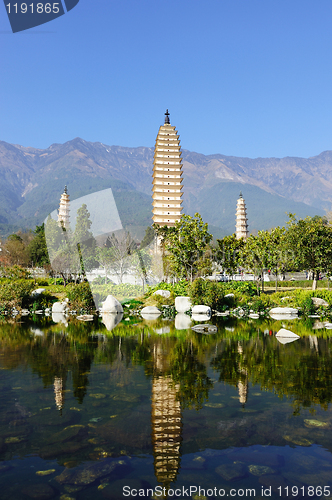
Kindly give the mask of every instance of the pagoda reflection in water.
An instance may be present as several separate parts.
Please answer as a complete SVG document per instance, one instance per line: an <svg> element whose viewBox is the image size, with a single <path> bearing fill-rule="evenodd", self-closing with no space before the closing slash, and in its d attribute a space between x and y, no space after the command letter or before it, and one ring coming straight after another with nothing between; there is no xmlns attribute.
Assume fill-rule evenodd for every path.
<svg viewBox="0 0 332 500"><path fill-rule="evenodd" d="M174 383L171 376L166 374L168 362L165 354L161 346L155 344L153 350L154 374L152 384L152 410L151 414L152 436L154 463L155 474L158 482L162 483L164 487L168 488L171 482L175 482L179 471L181 458L180 449L182 438L182 421L181 406L177 396L181 387Z"/></svg>

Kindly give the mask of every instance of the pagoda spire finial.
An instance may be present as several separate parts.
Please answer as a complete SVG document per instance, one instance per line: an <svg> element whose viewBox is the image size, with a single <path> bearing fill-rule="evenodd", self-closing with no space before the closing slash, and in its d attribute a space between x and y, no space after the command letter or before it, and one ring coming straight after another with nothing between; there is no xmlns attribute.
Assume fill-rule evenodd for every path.
<svg viewBox="0 0 332 500"><path fill-rule="evenodd" d="M67 185L65 185L64 189L64 193L67 194Z"/></svg>
<svg viewBox="0 0 332 500"><path fill-rule="evenodd" d="M168 110L167 108L165 115L165 124L170 124L170 117L169 119L170 113L169 114Z"/></svg>

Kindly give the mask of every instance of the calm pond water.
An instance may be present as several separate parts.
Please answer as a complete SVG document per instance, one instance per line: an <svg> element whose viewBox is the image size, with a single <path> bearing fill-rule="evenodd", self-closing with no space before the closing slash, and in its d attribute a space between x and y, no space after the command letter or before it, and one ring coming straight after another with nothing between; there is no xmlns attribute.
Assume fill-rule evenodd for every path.
<svg viewBox="0 0 332 500"><path fill-rule="evenodd" d="M162 320L132 324L123 322L109 333L101 323L69 322L67 327L47 321L18 323L2 322L0 328L0 500L54 499L69 500L101 499L154 498L171 498L223 497L290 498L332 498L332 370L329 331L312 322L234 321L222 318L218 324L218 333L211 335L198 334L191 330L176 330L173 322ZM274 336L281 326L300 334L300 340L283 345Z"/></svg>

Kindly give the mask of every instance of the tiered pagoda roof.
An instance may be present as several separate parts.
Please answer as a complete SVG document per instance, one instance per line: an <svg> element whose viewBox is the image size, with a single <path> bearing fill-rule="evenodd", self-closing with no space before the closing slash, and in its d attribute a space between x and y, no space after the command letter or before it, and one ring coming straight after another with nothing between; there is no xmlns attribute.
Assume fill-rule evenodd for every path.
<svg viewBox="0 0 332 500"><path fill-rule="evenodd" d="M165 123L160 128L156 139L154 159L153 178L153 222L161 226L165 225L169 227L174 226L175 222L181 218L182 206L182 162L179 136L175 127L170 124L168 109L165 114Z"/></svg>

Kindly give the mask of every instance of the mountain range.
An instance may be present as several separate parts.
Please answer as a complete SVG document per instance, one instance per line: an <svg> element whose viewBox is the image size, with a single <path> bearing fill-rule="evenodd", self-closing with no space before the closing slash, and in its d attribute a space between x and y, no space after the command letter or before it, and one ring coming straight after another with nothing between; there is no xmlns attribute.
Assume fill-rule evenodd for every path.
<svg viewBox="0 0 332 500"><path fill-rule="evenodd" d="M123 226L134 230L140 238L146 226L151 225L151 201L153 159L154 149L147 147L133 148L107 145L77 138L62 144L53 144L46 149L19 146L0 141L0 171L2 181L0 187L0 235L5 236L18 229L32 228L41 223L47 215L59 206L59 199L66 184L72 200L91 193L108 188L112 189ZM196 212L200 213L214 235L218 237L234 232L236 201L241 190L246 201L250 232L285 224L288 212L295 213L300 218L307 216L323 215L331 208L332 196L332 150L307 159L294 157L278 158L242 158L218 154L206 155L183 150L183 212L192 215Z"/></svg>

